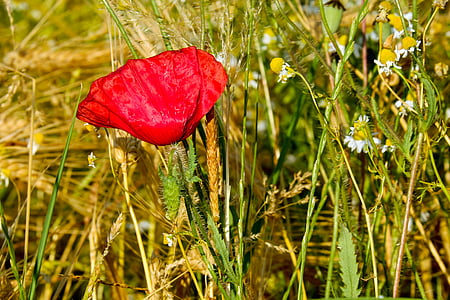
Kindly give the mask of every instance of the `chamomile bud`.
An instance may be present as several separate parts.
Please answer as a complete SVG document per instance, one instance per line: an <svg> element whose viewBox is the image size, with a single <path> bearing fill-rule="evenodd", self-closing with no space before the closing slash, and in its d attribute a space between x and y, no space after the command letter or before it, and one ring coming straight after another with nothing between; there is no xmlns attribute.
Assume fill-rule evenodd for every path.
<svg viewBox="0 0 450 300"><path fill-rule="evenodd" d="M340 25L342 18L343 13L345 9L341 2L338 0L330 0L324 4L324 9L326 21L328 25L331 32L331 33L335 33L338 29ZM325 33L325 28L323 28Z"/></svg>

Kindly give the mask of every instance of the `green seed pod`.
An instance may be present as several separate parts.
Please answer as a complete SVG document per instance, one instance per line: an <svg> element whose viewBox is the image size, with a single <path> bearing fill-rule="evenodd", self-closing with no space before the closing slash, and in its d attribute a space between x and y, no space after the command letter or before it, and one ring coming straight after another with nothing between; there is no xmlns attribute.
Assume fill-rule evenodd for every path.
<svg viewBox="0 0 450 300"><path fill-rule="evenodd" d="M343 13L345 9L341 2L338 0L330 0L323 5L325 5L324 9L325 17L327 23L332 33L334 33L338 30L340 23L341 22ZM324 32L326 31L325 27L324 29L323 27Z"/></svg>
<svg viewBox="0 0 450 300"><path fill-rule="evenodd" d="M177 179L173 176L170 175L162 178L163 192L163 198L165 202L166 208L166 216L169 220L173 220L176 218L180 204L180 188L178 184Z"/></svg>

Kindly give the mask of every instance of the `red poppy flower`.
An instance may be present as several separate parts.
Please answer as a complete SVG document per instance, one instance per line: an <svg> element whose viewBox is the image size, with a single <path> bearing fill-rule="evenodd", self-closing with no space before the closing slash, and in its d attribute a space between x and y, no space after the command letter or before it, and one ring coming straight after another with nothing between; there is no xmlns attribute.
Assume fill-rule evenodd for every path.
<svg viewBox="0 0 450 300"><path fill-rule="evenodd" d="M99 127L119 128L144 141L157 145L167 145L185 139L193 133L201 119L214 105L224 90L227 80L227 76L223 67L210 53L192 47L174 51L167 51L150 58L129 60L125 65L108 75L98 79L92 83L89 94L79 105L77 115L79 119Z"/></svg>

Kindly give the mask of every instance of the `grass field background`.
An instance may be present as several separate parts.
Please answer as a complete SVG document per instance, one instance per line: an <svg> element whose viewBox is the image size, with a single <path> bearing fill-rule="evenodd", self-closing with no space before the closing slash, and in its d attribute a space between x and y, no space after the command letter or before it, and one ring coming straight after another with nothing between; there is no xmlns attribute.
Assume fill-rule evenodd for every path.
<svg viewBox="0 0 450 300"><path fill-rule="evenodd" d="M0 299L296 299L382 297L446 299L450 296L450 141L447 128L450 118L448 67L450 60L450 13L445 1L330 1L326 3L305 0L267 1L78 0L4 1L0 4L0 144ZM211 53L222 63L229 77L226 89L216 106L213 128L204 122L193 136L175 145L157 147L140 141L117 129L94 128L74 119L77 103L85 97L92 82L123 65L128 59L149 57L168 50L169 44L174 50L194 45ZM176 201L175 217L167 215L168 201ZM210 205L214 198L219 200L219 211ZM175 177L175 185L167 184L169 176ZM218 138L209 142L217 129ZM169 196L179 192L175 200Z"/></svg>

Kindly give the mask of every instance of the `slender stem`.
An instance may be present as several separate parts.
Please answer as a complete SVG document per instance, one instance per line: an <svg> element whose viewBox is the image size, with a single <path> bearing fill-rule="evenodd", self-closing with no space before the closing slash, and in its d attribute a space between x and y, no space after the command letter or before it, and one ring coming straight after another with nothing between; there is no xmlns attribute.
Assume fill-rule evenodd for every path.
<svg viewBox="0 0 450 300"><path fill-rule="evenodd" d="M139 224L138 223L131 201L128 186L128 181L127 162L121 164L121 168L123 177L123 184L126 202L133 223L136 236L143 266L147 287L148 291L151 292L153 286L152 282L148 263L145 249L140 232Z"/></svg>
<svg viewBox="0 0 450 300"><path fill-rule="evenodd" d="M268 84L267 79L265 66L263 60L263 54L261 51L260 42L256 37L255 41L255 45L257 50L257 55L259 70L260 68L262 86L264 94L266 109L265 108L266 117L268 120L268 126L267 130L269 134L270 142L274 152L274 163L278 163L278 160L280 156L280 150L278 144L278 138L277 129L275 123L274 112Z"/></svg>
<svg viewBox="0 0 450 300"><path fill-rule="evenodd" d="M30 286L28 299L35 300L35 296L39 277L40 277L40 270L42 266L46 244L48 239L49 231L58 193L61 180L64 169L64 166L68 155L68 151L75 123L76 118L75 117L78 107L79 100L81 99L81 88L80 93L78 97L77 104L73 113L72 120L69 131L67 137L65 146L62 154L60 163L55 180L54 186L48 207L45 219L37 252L36 256L36 260L33 272L32 281Z"/></svg>
<svg viewBox="0 0 450 300"><path fill-rule="evenodd" d="M424 135L421 131L418 136L417 146L413 162L411 169L411 173L408 190L405 209L405 213L403 221L403 225L400 243L398 256L396 264L395 276L394 280L393 289L393 298L397 298L399 295L399 289L402 264L408 232L408 227L410 212L416 179L418 171L419 163L422 150L422 144L424 139Z"/></svg>
<svg viewBox="0 0 450 300"><path fill-rule="evenodd" d="M165 46L167 50L173 50L173 48L170 41L170 37L166 30L165 23L164 25L164 20L161 15L157 4L155 0L151 0L150 2L155 16L158 24L160 28L160 30Z"/></svg>
<svg viewBox="0 0 450 300"><path fill-rule="evenodd" d="M351 169L350 163L347 157L343 155L344 160L351 179L353 183L356 192L361 203L361 206L363 210L367 229L372 262L374 285L375 294L375 298L379 298L378 281L378 277L377 262L375 254L376 253L375 248L374 242L373 231L371 223L370 218L365 202L354 175ZM338 143L341 150L344 154L344 150L339 140L338 139Z"/></svg>
<svg viewBox="0 0 450 300"><path fill-rule="evenodd" d="M339 201L340 197L341 187L341 180L340 175L341 169L337 173L339 177L336 181L335 194L335 199L333 205L334 205L333 220L333 235L331 248L328 267L325 294L325 299L328 299L330 297L330 293L332 281L333 273L334 261L337 244L339 230L339 226L340 212L339 214L340 206Z"/></svg>
<svg viewBox="0 0 450 300"><path fill-rule="evenodd" d="M245 158L247 139L247 124L248 94L248 89L250 66L252 39L254 27L253 20L253 0L247 0L246 4L248 17L248 29L249 33L246 48L247 58L245 68L245 88L244 103L242 129L242 140L240 158L241 160L240 165L239 196L239 208L238 231L238 249L237 260L238 276L237 297L242 299L244 290L243 289L244 255L244 246L245 218L246 220L245 209L248 204L248 200L244 196L244 189L246 174L245 169L246 163Z"/></svg>
<svg viewBox="0 0 450 300"><path fill-rule="evenodd" d="M139 57L125 29L117 16L107 0L102 0L103 3L108 12L116 24L123 37L129 48L131 53L135 59L138 59Z"/></svg>
<svg viewBox="0 0 450 300"><path fill-rule="evenodd" d="M367 46L366 32L367 28L366 19L364 19L361 24L362 40L362 44L361 55L362 61L363 81L363 88L366 88L368 83L368 75ZM365 0L362 0L363 5Z"/></svg>
<svg viewBox="0 0 450 300"><path fill-rule="evenodd" d="M437 13L439 9L440 8L436 7L433 12L432 15L427 23L424 27L423 33L422 36L422 44L421 42L422 48L422 63L425 67L426 51L426 45L427 47L426 39L427 35L426 35L429 28Z"/></svg>
<svg viewBox="0 0 450 300"><path fill-rule="evenodd" d="M181 240L179 235L177 235L177 241L181 251L183 257L186 263L186 266L190 274L194 284L195 288L196 288L200 299L203 300L204 298L202 294L201 289L196 278L196 277L190 264L184 248Z"/></svg>
<svg viewBox="0 0 450 300"><path fill-rule="evenodd" d="M35 120L36 102L35 94L36 92L36 83L33 77L31 81L32 85L32 90L30 114L30 131L29 136L28 159L28 164L27 193L26 202L25 225L24 247L23 274L23 288L27 289L26 288L26 282L25 278L27 273L27 266L29 243L29 230L31 210L31 204L32 182L33 164L33 160L34 136L34 129L35 125L34 120Z"/></svg>
<svg viewBox="0 0 450 300"><path fill-rule="evenodd" d="M17 282L19 293L19 300L27 300L26 296L25 289L20 278L19 271L17 267L17 263L14 246L13 242L9 234L10 231L7 225L6 219L4 213L4 209L0 200L0 225L7 245L10 258L11 269ZM0 199L2 195L4 195L0 194ZM26 273L25 271L22 273Z"/></svg>
<svg viewBox="0 0 450 300"><path fill-rule="evenodd" d="M299 280L303 285L303 280L305 268L306 260L306 252L309 240L310 234L313 228L312 219L313 213L315 206L315 189L317 185L322 155L326 145L327 141L327 132L328 128L324 127L321 135L315 161L313 166L311 182L311 189L309 195L309 199L306 218L306 223L305 232L302 239L301 248L298 261L300 265L300 276ZM302 288L299 288L297 296L297 300L303 299L303 300L307 299L307 295L304 293ZM325 116L325 120L328 120L331 114L332 110L332 104L330 104L326 107ZM289 295L289 291L286 291L282 299L287 299ZM291 277L291 283L295 278L296 273ZM298 265L296 266L298 269Z"/></svg>

